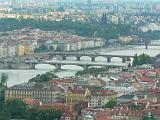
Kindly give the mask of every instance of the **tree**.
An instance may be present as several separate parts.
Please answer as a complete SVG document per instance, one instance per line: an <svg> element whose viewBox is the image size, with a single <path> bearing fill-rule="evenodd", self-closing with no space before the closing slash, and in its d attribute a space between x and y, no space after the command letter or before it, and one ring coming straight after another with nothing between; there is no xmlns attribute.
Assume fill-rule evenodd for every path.
<svg viewBox="0 0 160 120"><path fill-rule="evenodd" d="M136 53L134 56L134 57L132 65L134 67L138 65L138 57Z"/></svg>
<svg viewBox="0 0 160 120"><path fill-rule="evenodd" d="M29 118L27 119L32 120L60 120L60 119L62 115L62 111L54 109L42 110L40 110L33 108L29 110Z"/></svg>
<svg viewBox="0 0 160 120"><path fill-rule="evenodd" d="M106 108L113 108L117 105L117 101L115 100L109 100L105 105Z"/></svg>
<svg viewBox="0 0 160 120"><path fill-rule="evenodd" d="M139 60L139 63L140 65L147 64L151 63L151 60L149 55L142 53L144 54L142 54L138 56Z"/></svg>
<svg viewBox="0 0 160 120"><path fill-rule="evenodd" d="M8 75L4 73L2 73L1 79L1 83L3 86L6 82L7 84L8 76Z"/></svg>
<svg viewBox="0 0 160 120"><path fill-rule="evenodd" d="M7 100L5 104L4 105L3 110L4 108L4 112L5 112L9 115L6 117L9 117L13 119L22 119L26 118L27 112L27 105L22 101L18 99L13 99L15 100Z"/></svg>
<svg viewBox="0 0 160 120"><path fill-rule="evenodd" d="M10 120L6 113L2 112L0 114L0 120Z"/></svg>
<svg viewBox="0 0 160 120"><path fill-rule="evenodd" d="M138 56L136 55L138 54L135 55L133 61L132 66L134 67L138 65L149 64L151 63L151 59L149 55L142 53L144 54L142 54Z"/></svg>
<svg viewBox="0 0 160 120"><path fill-rule="evenodd" d="M92 67L94 68L90 68L86 70L79 71L74 75L78 76L87 75L91 75L95 77L97 77L100 73L101 75L105 72L108 71L108 67L96 68Z"/></svg>
<svg viewBox="0 0 160 120"><path fill-rule="evenodd" d="M156 120L153 115L154 114L149 113L145 115L142 119L143 120Z"/></svg>
<svg viewBox="0 0 160 120"><path fill-rule="evenodd" d="M59 77L52 72L48 72L46 73L41 75L39 74L35 77L29 80L29 82L32 82L43 83L47 82L53 79L53 78L57 78Z"/></svg>

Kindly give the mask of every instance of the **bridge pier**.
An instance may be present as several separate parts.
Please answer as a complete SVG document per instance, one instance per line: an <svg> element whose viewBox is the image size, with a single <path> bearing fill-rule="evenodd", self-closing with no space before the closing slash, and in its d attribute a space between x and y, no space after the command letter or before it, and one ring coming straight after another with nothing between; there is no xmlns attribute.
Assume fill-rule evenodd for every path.
<svg viewBox="0 0 160 120"><path fill-rule="evenodd" d="M67 57L66 56L62 56L62 59L65 60L66 60Z"/></svg>
<svg viewBox="0 0 160 120"><path fill-rule="evenodd" d="M32 69L35 69L35 65L37 65L33 63L29 63L29 67Z"/></svg>
<svg viewBox="0 0 160 120"><path fill-rule="evenodd" d="M8 62L9 61L5 60L4 67L6 70L8 67Z"/></svg>
<svg viewBox="0 0 160 120"><path fill-rule="evenodd" d="M80 61L80 57L82 56L77 56L76 59L78 61Z"/></svg>
<svg viewBox="0 0 160 120"><path fill-rule="evenodd" d="M126 59L124 58L122 58L122 63L125 63L126 61Z"/></svg>
<svg viewBox="0 0 160 120"><path fill-rule="evenodd" d="M148 49L148 44L145 44L145 49Z"/></svg>
<svg viewBox="0 0 160 120"><path fill-rule="evenodd" d="M84 65L83 68L84 70L88 70L89 68L89 66L88 65Z"/></svg>
<svg viewBox="0 0 160 120"><path fill-rule="evenodd" d="M107 58L107 62L111 62L111 58Z"/></svg>
<svg viewBox="0 0 160 120"><path fill-rule="evenodd" d="M55 65L56 69L57 70L61 70L61 64L57 64Z"/></svg>
<svg viewBox="0 0 160 120"><path fill-rule="evenodd" d="M95 62L95 57L91 57L91 61L94 62Z"/></svg>

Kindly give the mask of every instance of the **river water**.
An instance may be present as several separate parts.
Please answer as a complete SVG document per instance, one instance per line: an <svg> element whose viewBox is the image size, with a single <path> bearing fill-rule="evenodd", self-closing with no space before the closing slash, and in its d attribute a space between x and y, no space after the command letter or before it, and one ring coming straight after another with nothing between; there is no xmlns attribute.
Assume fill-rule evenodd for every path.
<svg viewBox="0 0 160 120"><path fill-rule="evenodd" d="M11 86L25 82L26 82L33 77L34 77L38 74L42 74L46 72L51 71L55 69L55 67L50 65L38 65L36 67L39 69L35 70L0 70L0 76L3 72L4 73L8 74L8 80L7 85L10 86ZM98 52L102 54L119 55L133 55L137 53L137 54L141 54L143 53L147 54L151 56L157 56L155 55L160 54L160 46L149 46L149 50L148 48L146 51L145 46L134 46L136 47L131 47L119 50L108 51L108 48L99 49ZM65 77L74 76L75 74L78 70L82 70L82 68L77 66L70 65L66 65L62 67L63 70L55 73L60 77ZM111 60L112 62L120 63L123 61L119 58L112 58ZM106 61L106 58L101 57L97 57L96 60L97 61ZM90 60L90 58L86 56L85 56L80 59L83 61ZM73 60L76 58L69 57L68 60Z"/></svg>

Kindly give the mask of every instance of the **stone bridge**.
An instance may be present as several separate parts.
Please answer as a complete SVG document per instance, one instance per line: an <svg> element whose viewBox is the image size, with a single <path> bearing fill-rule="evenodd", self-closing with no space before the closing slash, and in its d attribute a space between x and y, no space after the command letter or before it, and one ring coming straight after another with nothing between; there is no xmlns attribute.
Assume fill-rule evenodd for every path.
<svg viewBox="0 0 160 120"><path fill-rule="evenodd" d="M98 54L94 53L83 53L69 52L54 52L49 54L51 55L49 56L53 56L51 57L56 56L61 56L62 58L62 60L66 60L68 56L69 57L76 57L76 60L79 61L81 60L81 57L85 56L90 57L92 62L94 62L97 56L98 57L103 57L107 59L106 61L109 62L111 62L111 58L116 57L121 58L123 63L127 60L130 60L128 59L135 57L131 55L110 55L100 54L96 53Z"/></svg>
<svg viewBox="0 0 160 120"><path fill-rule="evenodd" d="M87 69L92 66L103 66L118 67L125 67L129 66L125 63L115 63L101 62L86 61L69 61L63 60L65 61L53 60L55 61L51 61L37 62L33 62L29 61L25 63L31 65L32 63L33 69L35 65L38 64L47 64L54 65L56 68L56 70L61 70L61 67L65 65L74 65L79 66L84 68L82 69Z"/></svg>

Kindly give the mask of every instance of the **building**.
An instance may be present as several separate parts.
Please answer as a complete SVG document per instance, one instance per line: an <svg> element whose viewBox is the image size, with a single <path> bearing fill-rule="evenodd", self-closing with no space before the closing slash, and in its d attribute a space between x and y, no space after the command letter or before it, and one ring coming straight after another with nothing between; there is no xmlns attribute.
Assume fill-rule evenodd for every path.
<svg viewBox="0 0 160 120"><path fill-rule="evenodd" d="M139 28L140 31L144 32L148 32L149 30L154 31L160 31L160 25L156 23L151 23L149 24L148 24Z"/></svg>
<svg viewBox="0 0 160 120"><path fill-rule="evenodd" d="M16 48L16 54L17 56L21 56L25 55L25 47L22 45L17 45Z"/></svg>
<svg viewBox="0 0 160 120"><path fill-rule="evenodd" d="M31 48L29 44L25 44L24 47L24 55L28 55L31 54L31 50L32 52Z"/></svg>
<svg viewBox="0 0 160 120"><path fill-rule="evenodd" d="M127 43L131 42L136 41L139 39L138 36L134 35L130 36L119 36L119 41L123 43Z"/></svg>
<svg viewBox="0 0 160 120"><path fill-rule="evenodd" d="M151 88L147 90L147 98L154 102L160 101L160 88Z"/></svg>
<svg viewBox="0 0 160 120"><path fill-rule="evenodd" d="M48 84L44 85L37 85L33 86L32 91L33 98L42 102L43 103L53 103L59 101L64 98L65 92L63 89L57 86L52 85Z"/></svg>
<svg viewBox="0 0 160 120"><path fill-rule="evenodd" d="M103 106L110 100L116 99L117 95L117 93L115 91L106 89L93 89L95 90L91 90L91 92L90 96L88 100L89 106L93 108L98 107L102 107Z"/></svg>
<svg viewBox="0 0 160 120"><path fill-rule="evenodd" d="M25 83L24 84L16 85L6 89L5 92L5 100L16 99L22 99L29 98L33 98L32 87L35 85L31 84Z"/></svg>
<svg viewBox="0 0 160 120"><path fill-rule="evenodd" d="M8 46L8 56L15 56L16 54L16 50L15 46Z"/></svg>
<svg viewBox="0 0 160 120"><path fill-rule="evenodd" d="M27 98L31 98L39 101L43 103L53 103L58 101L64 98L65 97L65 93L63 89L60 87L54 85L46 84L44 85L28 83L22 83L24 84L16 85L6 89L5 92L5 100L16 99L21 99L23 100Z"/></svg>
<svg viewBox="0 0 160 120"><path fill-rule="evenodd" d="M80 101L87 101L88 97L90 96L90 92L88 88L81 88L75 87L77 88L69 88L68 92L66 94L66 103L71 104L73 107L73 104L75 104L79 102Z"/></svg>

